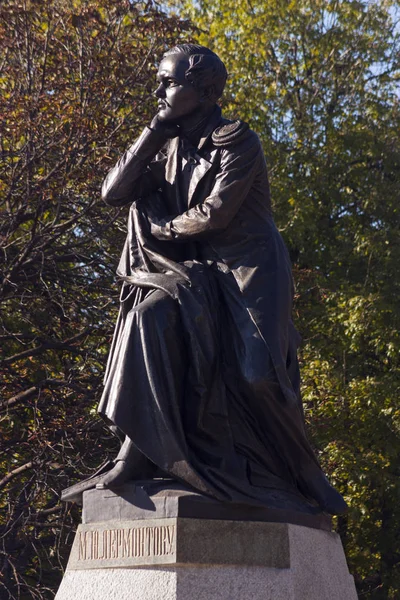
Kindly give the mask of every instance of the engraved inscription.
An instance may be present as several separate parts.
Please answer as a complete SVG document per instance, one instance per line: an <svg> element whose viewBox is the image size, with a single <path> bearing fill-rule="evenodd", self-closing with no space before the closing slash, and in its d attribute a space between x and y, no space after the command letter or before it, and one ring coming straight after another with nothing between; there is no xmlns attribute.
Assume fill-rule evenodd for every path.
<svg viewBox="0 0 400 600"><path fill-rule="evenodd" d="M174 550L175 532L175 525L168 525L166 526L152 526L137 528L95 530L78 532L78 561L85 561L162 556L167 556L173 554Z"/></svg>

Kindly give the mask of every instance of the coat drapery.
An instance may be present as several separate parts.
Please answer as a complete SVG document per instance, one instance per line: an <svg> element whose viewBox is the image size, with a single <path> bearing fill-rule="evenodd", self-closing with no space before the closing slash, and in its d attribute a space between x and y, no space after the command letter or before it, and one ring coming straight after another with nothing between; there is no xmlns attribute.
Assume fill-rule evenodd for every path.
<svg viewBox="0 0 400 600"><path fill-rule="evenodd" d="M166 473L219 500L268 505L276 490L294 498L301 493L311 499L324 477L304 433L297 358L298 335L291 320L293 285L289 255L272 218L266 164L258 136L240 122L232 123L222 119L219 108L215 109L196 148L180 137L167 141L148 127L107 176L103 186L103 197L108 204L116 206L131 203L127 237L117 273L123 281L120 312L109 358L99 412L122 431L148 459Z"/></svg>

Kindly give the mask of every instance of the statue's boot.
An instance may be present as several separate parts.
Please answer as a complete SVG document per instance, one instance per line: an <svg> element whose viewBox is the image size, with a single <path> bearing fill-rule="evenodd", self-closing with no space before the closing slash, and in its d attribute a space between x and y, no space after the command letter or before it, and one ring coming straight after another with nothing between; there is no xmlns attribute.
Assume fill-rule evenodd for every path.
<svg viewBox="0 0 400 600"><path fill-rule="evenodd" d="M115 466L115 462L108 460L93 474L84 480L67 488L62 491L61 496L61 500L67 502L75 502L82 505L82 496L83 492L94 488L97 484L101 482L104 475Z"/></svg>
<svg viewBox="0 0 400 600"><path fill-rule="evenodd" d="M146 458L133 444L129 438L126 438L117 457L112 461L108 461L101 466L94 474L82 481L62 491L61 497L62 501L75 502L82 505L82 496L83 492L97 487L101 489L118 487L133 479L150 479L157 475L157 467Z"/></svg>
<svg viewBox="0 0 400 600"><path fill-rule="evenodd" d="M129 481L134 480L152 479L157 473L157 467L146 458L136 447L127 436L121 448L119 453L114 462L114 466L109 471L105 472L96 484L96 488L101 489L118 487Z"/></svg>

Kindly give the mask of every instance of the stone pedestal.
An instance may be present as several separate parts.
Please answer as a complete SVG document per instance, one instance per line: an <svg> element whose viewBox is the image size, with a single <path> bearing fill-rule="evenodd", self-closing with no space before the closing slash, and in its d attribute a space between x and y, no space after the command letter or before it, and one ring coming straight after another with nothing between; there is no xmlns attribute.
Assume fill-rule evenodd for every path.
<svg viewBox="0 0 400 600"><path fill-rule="evenodd" d="M106 490L92 490L84 494L83 522L77 531L66 573L55 600L357 600L354 582L348 571L340 538L329 530L329 518L323 515L304 515L276 510L224 505L191 493L180 491L147 495L145 490L129 486L118 495ZM195 518L189 514L199 503L203 503L203 518ZM136 505L131 504L132 495L136 495Z"/></svg>

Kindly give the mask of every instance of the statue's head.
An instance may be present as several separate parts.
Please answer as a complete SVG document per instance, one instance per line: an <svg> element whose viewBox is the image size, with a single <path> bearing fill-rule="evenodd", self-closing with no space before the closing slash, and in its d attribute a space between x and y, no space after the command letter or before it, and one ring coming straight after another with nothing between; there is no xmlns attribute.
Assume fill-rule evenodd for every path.
<svg viewBox="0 0 400 600"><path fill-rule="evenodd" d="M182 44L175 47L165 53L159 66L157 78L160 84L155 93L159 101L159 118L163 120L177 121L198 110L203 111L214 105L222 94L227 78L227 72L223 63L216 54L207 48L194 44Z"/></svg>

